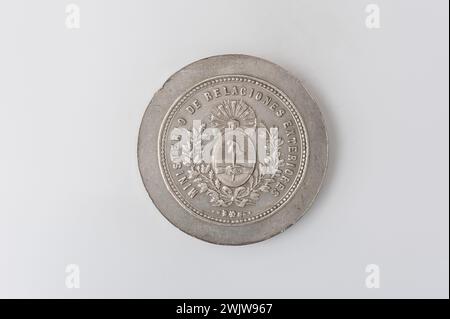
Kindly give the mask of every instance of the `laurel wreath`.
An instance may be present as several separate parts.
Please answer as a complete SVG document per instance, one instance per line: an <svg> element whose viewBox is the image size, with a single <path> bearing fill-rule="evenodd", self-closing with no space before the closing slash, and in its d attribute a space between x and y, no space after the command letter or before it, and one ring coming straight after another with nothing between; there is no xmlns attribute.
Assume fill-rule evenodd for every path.
<svg viewBox="0 0 450 319"><path fill-rule="evenodd" d="M269 184L275 182L274 178L277 174L275 173L267 174L269 165L277 165L271 167L279 167L283 165L283 160L280 159L280 152L281 142L275 147L273 138L269 138L269 144L272 151L263 161L257 164L250 178L244 185L234 188L224 185L217 177L211 165L201 161L197 158L192 159L194 146L194 143L201 143L201 139L196 139L192 138L190 144L182 146L182 158L184 165L188 167L187 176L197 188L200 194L206 194L209 198L211 205L215 207L228 207L233 204L239 207L245 207L248 205L255 205L261 194L270 192L271 188ZM203 127L195 131L195 128L190 136L201 134L204 128ZM263 122L262 125L270 136L270 132Z"/></svg>

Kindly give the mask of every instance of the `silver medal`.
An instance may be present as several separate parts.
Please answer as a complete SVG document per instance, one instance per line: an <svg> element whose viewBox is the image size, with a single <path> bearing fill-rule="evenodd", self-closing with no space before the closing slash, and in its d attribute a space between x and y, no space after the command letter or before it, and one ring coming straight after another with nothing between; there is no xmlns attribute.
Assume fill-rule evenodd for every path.
<svg viewBox="0 0 450 319"><path fill-rule="evenodd" d="M254 243L271 237L283 231L302 217L317 195L325 175L327 160L327 139L325 126L319 108L298 80L277 65L255 57L240 55L225 55L204 59L191 64L174 74L154 96L144 115L139 135L138 148L139 167L144 184L151 198L160 211L170 222L183 231L195 237L212 243L234 245Z"/></svg>

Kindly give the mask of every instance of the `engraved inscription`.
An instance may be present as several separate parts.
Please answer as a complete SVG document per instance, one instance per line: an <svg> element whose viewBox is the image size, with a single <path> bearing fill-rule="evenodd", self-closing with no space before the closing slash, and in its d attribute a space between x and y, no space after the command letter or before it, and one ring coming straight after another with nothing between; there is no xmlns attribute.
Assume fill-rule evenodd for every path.
<svg viewBox="0 0 450 319"><path fill-rule="evenodd" d="M301 181L308 161L308 143L307 134L300 115L296 108L285 94L265 81L244 75L227 75L203 81L179 98L170 108L162 124L159 137L158 150L159 162L167 188L182 206L192 214L222 224L231 225L252 222L277 212L292 197Z"/></svg>

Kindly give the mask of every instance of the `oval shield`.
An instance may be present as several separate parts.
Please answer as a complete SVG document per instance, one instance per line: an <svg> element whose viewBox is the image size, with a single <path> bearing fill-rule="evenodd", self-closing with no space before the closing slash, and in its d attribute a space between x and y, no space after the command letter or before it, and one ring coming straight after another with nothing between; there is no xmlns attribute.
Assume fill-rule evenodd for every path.
<svg viewBox="0 0 450 319"><path fill-rule="evenodd" d="M237 187L242 185L247 182L247 181L252 174L256 165L255 160L256 148L248 135L242 130L242 129L238 128L229 133L223 134L222 135L221 141L217 142L214 147L212 152L213 168L218 179L225 185L232 187Z"/></svg>

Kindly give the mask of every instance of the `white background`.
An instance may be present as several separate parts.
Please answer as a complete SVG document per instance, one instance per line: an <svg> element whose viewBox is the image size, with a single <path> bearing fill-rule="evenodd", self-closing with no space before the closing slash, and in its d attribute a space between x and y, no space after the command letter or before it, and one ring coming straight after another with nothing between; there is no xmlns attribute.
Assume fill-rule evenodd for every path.
<svg viewBox="0 0 450 319"><path fill-rule="evenodd" d="M448 1L372 1L380 6L381 29L368 29L365 24L367 1L194 1L72 1L80 6L80 29L66 28L66 1L2 1L0 4L0 297L363 297L449 297L449 209ZM240 247L215 246L190 237L169 224L153 205L142 184L137 167L136 146L141 117L154 92L178 69L202 57L230 53L252 54L275 62L299 77L319 103L326 119L330 141L330 161L327 181L312 209L300 222L281 235L261 243ZM381 288L368 290L365 285L367 263L380 265ZM65 266L74 263L80 265L80 289L67 289Z"/></svg>

